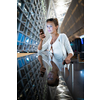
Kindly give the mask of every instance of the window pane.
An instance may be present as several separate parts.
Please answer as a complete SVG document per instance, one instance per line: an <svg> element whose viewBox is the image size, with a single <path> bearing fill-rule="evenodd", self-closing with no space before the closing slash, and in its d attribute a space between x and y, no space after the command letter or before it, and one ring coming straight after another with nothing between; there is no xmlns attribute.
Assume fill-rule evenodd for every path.
<svg viewBox="0 0 100 100"><path fill-rule="evenodd" d="M17 42L17 50L18 48L20 44L21 43Z"/></svg>
<svg viewBox="0 0 100 100"><path fill-rule="evenodd" d="M31 38L31 43L32 45L33 41Z"/></svg>
<svg viewBox="0 0 100 100"><path fill-rule="evenodd" d="M32 24L33 22L33 18L31 16L30 21Z"/></svg>
<svg viewBox="0 0 100 100"><path fill-rule="evenodd" d="M19 20L17 20L17 30L19 26L20 21L19 23Z"/></svg>
<svg viewBox="0 0 100 100"><path fill-rule="evenodd" d="M20 29L20 31L24 31L24 26L25 25L21 24Z"/></svg>
<svg viewBox="0 0 100 100"><path fill-rule="evenodd" d="M21 12L18 8L17 10L17 18L21 19L20 18Z"/></svg>
<svg viewBox="0 0 100 100"><path fill-rule="evenodd" d="M31 51L32 46L30 44L29 48Z"/></svg>
<svg viewBox="0 0 100 100"><path fill-rule="evenodd" d="M22 0L19 0L18 5L21 9L22 7Z"/></svg>
<svg viewBox="0 0 100 100"><path fill-rule="evenodd" d="M25 63L25 62L23 58L21 60L23 64L24 67Z"/></svg>
<svg viewBox="0 0 100 100"><path fill-rule="evenodd" d="M32 26L32 25L33 24L29 23L29 27L31 30Z"/></svg>
<svg viewBox="0 0 100 100"><path fill-rule="evenodd" d="M24 7L24 12L26 16L27 18L28 16L28 11L26 7Z"/></svg>
<svg viewBox="0 0 100 100"><path fill-rule="evenodd" d="M18 36L18 41L20 41L22 37L22 34L20 32Z"/></svg>
<svg viewBox="0 0 100 100"><path fill-rule="evenodd" d="M34 38L34 34L32 34L32 38Z"/></svg>
<svg viewBox="0 0 100 100"><path fill-rule="evenodd" d="M30 32L31 33L28 29L27 35L30 36Z"/></svg>
<svg viewBox="0 0 100 100"><path fill-rule="evenodd" d="M23 35L21 41L22 42L24 42L25 36L26 35Z"/></svg>
<svg viewBox="0 0 100 100"><path fill-rule="evenodd" d="M29 46L30 45L26 44L25 43L24 50L28 50Z"/></svg>
<svg viewBox="0 0 100 100"><path fill-rule="evenodd" d="M23 43L20 43L19 50L23 49Z"/></svg>
<svg viewBox="0 0 100 100"><path fill-rule="evenodd" d="M29 43L29 39L30 38L26 37L25 43Z"/></svg>
<svg viewBox="0 0 100 100"><path fill-rule="evenodd" d="M23 24L27 25L26 24L27 19L26 18L23 14L22 20Z"/></svg>
<svg viewBox="0 0 100 100"><path fill-rule="evenodd" d="M26 63L27 63L31 62L29 61L29 57L26 57L25 61L26 59Z"/></svg>
<svg viewBox="0 0 100 100"><path fill-rule="evenodd" d="M23 66L21 60L18 60L19 68L21 68Z"/></svg>

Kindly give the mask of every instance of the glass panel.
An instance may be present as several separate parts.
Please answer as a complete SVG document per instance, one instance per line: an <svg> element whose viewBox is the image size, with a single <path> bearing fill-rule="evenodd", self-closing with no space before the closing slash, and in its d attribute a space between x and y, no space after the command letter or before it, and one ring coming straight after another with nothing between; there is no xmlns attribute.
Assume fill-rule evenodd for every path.
<svg viewBox="0 0 100 100"><path fill-rule="evenodd" d="M32 46L30 44L29 48L31 51Z"/></svg>
<svg viewBox="0 0 100 100"><path fill-rule="evenodd" d="M28 29L27 35L30 36L30 32L31 33Z"/></svg>
<svg viewBox="0 0 100 100"><path fill-rule="evenodd" d="M20 32L18 36L18 41L20 41L22 37L22 34Z"/></svg>
<svg viewBox="0 0 100 100"><path fill-rule="evenodd" d="M20 69L20 71L22 78L25 74L25 72L23 68L21 71Z"/></svg>
<svg viewBox="0 0 100 100"><path fill-rule="evenodd" d="M31 30L32 26L32 25L33 24L29 23L29 27Z"/></svg>
<svg viewBox="0 0 100 100"><path fill-rule="evenodd" d="M30 45L26 44L24 46L24 50L28 50L29 46Z"/></svg>
<svg viewBox="0 0 100 100"><path fill-rule="evenodd" d="M23 64L24 67L25 63L24 59L21 59L21 60Z"/></svg>
<svg viewBox="0 0 100 100"><path fill-rule="evenodd" d="M20 100L25 100L26 98L24 94L24 93L23 91L20 95Z"/></svg>
<svg viewBox="0 0 100 100"><path fill-rule="evenodd" d="M17 82L21 79L18 71L17 74Z"/></svg>
<svg viewBox="0 0 100 100"><path fill-rule="evenodd" d="M19 26L20 21L19 23L19 20L17 20L17 30Z"/></svg>
<svg viewBox="0 0 100 100"><path fill-rule="evenodd" d="M23 66L21 60L18 60L19 68L21 68Z"/></svg>
<svg viewBox="0 0 100 100"><path fill-rule="evenodd" d="M23 35L21 41L22 42L24 42L25 36L26 35Z"/></svg>
<svg viewBox="0 0 100 100"><path fill-rule="evenodd" d="M28 17L28 13L29 13L25 5L24 10L24 12L26 16L27 17Z"/></svg>
<svg viewBox="0 0 100 100"><path fill-rule="evenodd" d="M23 79L23 81L24 87L27 83L27 79Z"/></svg>
<svg viewBox="0 0 100 100"><path fill-rule="evenodd" d="M33 18L31 16L30 21L32 24L33 22Z"/></svg>
<svg viewBox="0 0 100 100"><path fill-rule="evenodd" d="M18 8L17 10L17 18L21 19L20 18L21 12Z"/></svg>
<svg viewBox="0 0 100 100"><path fill-rule="evenodd" d="M32 34L32 38L34 38L34 34Z"/></svg>
<svg viewBox="0 0 100 100"><path fill-rule="evenodd" d="M29 43L29 39L30 38L26 37L25 43Z"/></svg>
<svg viewBox="0 0 100 100"><path fill-rule="evenodd" d="M26 95L29 93L30 88L29 83L26 85L25 91Z"/></svg>
<svg viewBox="0 0 100 100"><path fill-rule="evenodd" d="M20 43L19 50L23 49L23 43Z"/></svg>
<svg viewBox="0 0 100 100"><path fill-rule="evenodd" d="M32 45L33 41L31 38L31 43Z"/></svg>
<svg viewBox="0 0 100 100"><path fill-rule="evenodd" d="M20 44L21 43L17 42L17 50L18 48Z"/></svg>
<svg viewBox="0 0 100 100"><path fill-rule="evenodd" d="M29 57L26 57L26 63L27 63L31 62L29 61Z"/></svg>
<svg viewBox="0 0 100 100"><path fill-rule="evenodd" d="M20 81L17 85L17 90L19 94L20 94L23 88L22 89L22 85Z"/></svg>
<svg viewBox="0 0 100 100"><path fill-rule="evenodd" d="M26 18L23 14L22 20L23 24L27 25L26 24L27 19Z"/></svg>
<svg viewBox="0 0 100 100"><path fill-rule="evenodd" d="M28 66L28 70L31 70L31 66L29 64Z"/></svg>
<svg viewBox="0 0 100 100"><path fill-rule="evenodd" d="M18 5L21 9L22 7L22 0L19 0Z"/></svg>
<svg viewBox="0 0 100 100"><path fill-rule="evenodd" d="M31 72L29 74L31 78L33 75L33 73Z"/></svg>
<svg viewBox="0 0 100 100"><path fill-rule="evenodd" d="M20 31L24 31L24 26L25 25L21 24L20 29Z"/></svg>

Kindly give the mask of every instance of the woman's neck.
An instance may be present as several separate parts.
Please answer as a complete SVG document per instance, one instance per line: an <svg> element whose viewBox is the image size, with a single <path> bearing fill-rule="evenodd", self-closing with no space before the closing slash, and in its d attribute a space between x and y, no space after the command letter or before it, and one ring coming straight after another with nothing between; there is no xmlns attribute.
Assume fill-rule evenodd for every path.
<svg viewBox="0 0 100 100"><path fill-rule="evenodd" d="M51 34L52 38L55 38L59 36L59 35L56 31L56 33Z"/></svg>

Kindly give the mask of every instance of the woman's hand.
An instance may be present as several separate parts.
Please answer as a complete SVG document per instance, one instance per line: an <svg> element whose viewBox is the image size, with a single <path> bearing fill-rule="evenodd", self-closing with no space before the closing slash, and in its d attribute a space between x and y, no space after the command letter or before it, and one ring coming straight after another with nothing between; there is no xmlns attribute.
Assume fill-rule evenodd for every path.
<svg viewBox="0 0 100 100"><path fill-rule="evenodd" d="M40 37L41 41L42 40L46 37L44 33L43 35L41 31L39 35L40 35Z"/></svg>
<svg viewBox="0 0 100 100"><path fill-rule="evenodd" d="M63 66L65 64L69 64L71 61L69 57L65 57L67 58L63 61Z"/></svg>

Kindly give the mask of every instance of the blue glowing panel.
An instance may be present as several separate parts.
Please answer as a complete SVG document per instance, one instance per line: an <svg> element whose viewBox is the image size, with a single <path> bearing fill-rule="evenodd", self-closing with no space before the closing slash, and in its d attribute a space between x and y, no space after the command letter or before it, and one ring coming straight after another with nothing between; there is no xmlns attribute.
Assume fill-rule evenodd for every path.
<svg viewBox="0 0 100 100"><path fill-rule="evenodd" d="M27 64L28 63L31 61L29 61L29 57L26 57L25 59Z"/></svg>
<svg viewBox="0 0 100 100"><path fill-rule="evenodd" d="M23 64L24 67L25 63L25 62L23 58L21 60Z"/></svg>
<svg viewBox="0 0 100 100"><path fill-rule="evenodd" d="M21 60L18 60L19 68L23 67Z"/></svg>
<svg viewBox="0 0 100 100"><path fill-rule="evenodd" d="M21 41L22 42L24 42L25 36L26 35L23 35Z"/></svg>
<svg viewBox="0 0 100 100"><path fill-rule="evenodd" d="M20 41L22 37L22 34L20 32L18 36L18 41Z"/></svg>
<svg viewBox="0 0 100 100"><path fill-rule="evenodd" d="M30 38L26 37L25 43L29 43L29 39Z"/></svg>

